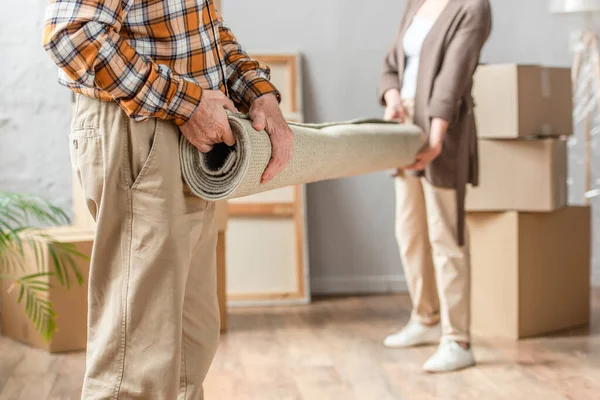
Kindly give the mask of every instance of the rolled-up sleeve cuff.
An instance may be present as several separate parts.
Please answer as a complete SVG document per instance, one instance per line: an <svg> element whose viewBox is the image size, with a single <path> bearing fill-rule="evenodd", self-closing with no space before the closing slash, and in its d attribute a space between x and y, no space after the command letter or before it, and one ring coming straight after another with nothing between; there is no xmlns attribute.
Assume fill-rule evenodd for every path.
<svg viewBox="0 0 600 400"><path fill-rule="evenodd" d="M192 116L200 103L202 95L202 88L195 83L184 79L181 79L178 84L176 93L173 96L168 106L168 114L172 116L172 120L179 126L185 124Z"/></svg>
<svg viewBox="0 0 600 400"><path fill-rule="evenodd" d="M444 120L449 122L453 121L456 108L456 102L449 100L437 100L434 98L432 98L429 104L429 118L440 118Z"/></svg>
<svg viewBox="0 0 600 400"><path fill-rule="evenodd" d="M393 75L384 75L381 80L379 90L378 97L380 104L384 106L386 105L385 98L385 94L388 90L393 89L400 90L400 83L397 75Z"/></svg>
<svg viewBox="0 0 600 400"><path fill-rule="evenodd" d="M241 94L241 97L246 105L249 107L256 99L262 96L270 93L274 94L279 102L281 102L281 95L277 88L268 80L262 77L256 77L250 81Z"/></svg>

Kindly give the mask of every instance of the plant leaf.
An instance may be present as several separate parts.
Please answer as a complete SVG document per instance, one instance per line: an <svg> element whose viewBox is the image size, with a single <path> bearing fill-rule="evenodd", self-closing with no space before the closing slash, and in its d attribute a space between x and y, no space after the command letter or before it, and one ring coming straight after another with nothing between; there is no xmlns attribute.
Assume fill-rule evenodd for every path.
<svg viewBox="0 0 600 400"><path fill-rule="evenodd" d="M75 246L57 242L40 230L31 226L37 224L57 225L69 223L69 218L65 212L39 196L18 194L0 191L0 279L11 281L18 290L17 302L24 305L26 314L45 340L50 340L57 329L56 316L51 302L47 300L45 294L52 286L46 277L55 276L58 283L70 289L72 275L80 286L85 281L73 258L88 259L85 255L77 252ZM5 274L18 269L32 271L26 262L35 263L36 272L20 277Z"/></svg>

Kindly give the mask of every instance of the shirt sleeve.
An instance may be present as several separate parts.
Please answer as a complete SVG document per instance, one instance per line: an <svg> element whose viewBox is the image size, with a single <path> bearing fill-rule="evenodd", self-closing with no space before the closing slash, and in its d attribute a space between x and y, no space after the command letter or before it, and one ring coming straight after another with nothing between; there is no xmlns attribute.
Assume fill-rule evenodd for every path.
<svg viewBox="0 0 600 400"><path fill-rule="evenodd" d="M399 70L398 47L404 25L405 25L408 12L408 8L411 4L407 4L406 8L403 14L400 25L398 29L392 45L389 49L385 57L383 65L383 70L380 79L378 93L378 97L380 104L384 106L386 105L385 98L385 93L391 89L396 89L400 91L401 87L401 83L399 77Z"/></svg>
<svg viewBox="0 0 600 400"><path fill-rule="evenodd" d="M217 10L217 20L219 31L219 37L222 48L224 52L224 60L226 67L226 78L228 87L230 91L230 96L234 102L248 108L256 98L269 93L274 93L280 102L280 94L276 87L270 82L270 71L269 67L257 61L250 58L243 48L238 42L232 31L226 26L220 13Z"/></svg>
<svg viewBox="0 0 600 400"><path fill-rule="evenodd" d="M380 79L380 83L378 93L378 97L380 104L385 106L385 93L391 89L395 89L400 90L401 84L399 80L397 52L396 46L393 46L388 52L385 58L383 71Z"/></svg>
<svg viewBox="0 0 600 400"><path fill-rule="evenodd" d="M79 85L104 91L110 95L131 118L153 117L173 121L180 126L191 117L199 103L202 95L202 89L194 82L183 79L166 66L155 63L152 59L141 55L123 38L119 34L123 21L134 0L50 0L46 13L43 34L43 46L52 59L67 76Z"/></svg>
<svg viewBox="0 0 600 400"><path fill-rule="evenodd" d="M453 122L460 100L464 95L468 85L478 65L481 51L490 33L491 21L491 15L489 7L482 7L481 9L473 10L462 23L448 45L440 71L435 79L429 105L429 117L443 119L449 122Z"/></svg>

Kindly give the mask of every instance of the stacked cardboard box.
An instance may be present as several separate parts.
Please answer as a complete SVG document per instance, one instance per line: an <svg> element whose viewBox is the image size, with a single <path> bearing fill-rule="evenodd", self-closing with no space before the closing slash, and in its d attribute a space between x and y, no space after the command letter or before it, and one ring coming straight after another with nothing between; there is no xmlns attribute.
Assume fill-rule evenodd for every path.
<svg viewBox="0 0 600 400"><path fill-rule="evenodd" d="M567 206L567 149L565 137L572 133L572 97L570 69L515 65L486 65L479 68L475 77L474 93L480 152L480 186L469 191L466 203L471 240L472 270L472 333L478 335L516 339L543 334L588 323L590 302L590 208Z"/></svg>

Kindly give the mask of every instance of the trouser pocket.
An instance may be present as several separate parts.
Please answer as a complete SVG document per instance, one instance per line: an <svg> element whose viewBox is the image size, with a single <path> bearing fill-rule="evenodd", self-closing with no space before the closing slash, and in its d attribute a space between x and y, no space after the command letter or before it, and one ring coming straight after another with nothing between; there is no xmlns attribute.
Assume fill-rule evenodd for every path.
<svg viewBox="0 0 600 400"><path fill-rule="evenodd" d="M69 136L71 165L78 178L80 184L86 199L86 203L94 219L96 219L102 192L104 171L104 165L102 137L97 129L85 128L83 129L74 129Z"/></svg>
<svg viewBox="0 0 600 400"><path fill-rule="evenodd" d="M151 173L153 169L156 169L155 156L156 149L159 138L159 130L162 122L154 118L144 122L140 122L128 121L126 148L126 153L128 157L126 176L128 186L135 190L143 181L145 177Z"/></svg>

